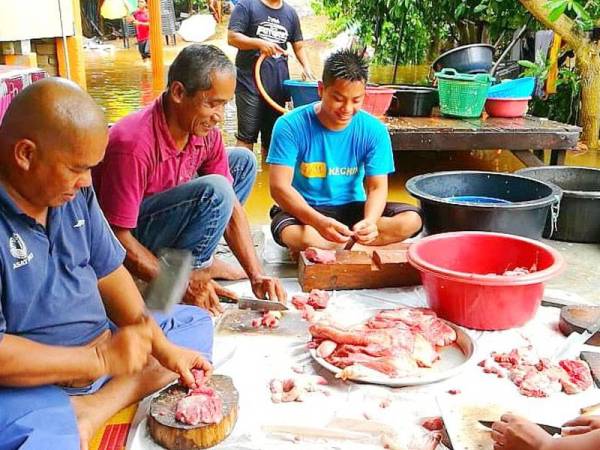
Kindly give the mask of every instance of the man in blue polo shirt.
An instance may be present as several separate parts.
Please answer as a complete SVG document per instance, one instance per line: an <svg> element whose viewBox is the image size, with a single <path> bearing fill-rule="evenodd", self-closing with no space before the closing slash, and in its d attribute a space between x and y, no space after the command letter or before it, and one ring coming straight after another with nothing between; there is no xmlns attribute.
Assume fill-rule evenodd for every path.
<svg viewBox="0 0 600 450"><path fill-rule="evenodd" d="M206 312L194 306L177 306L172 316L151 318L146 315L143 301L131 277L122 264L125 254L103 217L91 186L91 168L102 160L107 142L107 127L100 109L87 94L70 81L52 78L34 83L12 101L0 126L0 449L87 449L89 440L97 429L116 412L180 377L189 387L194 384L192 367L211 372L212 323Z"/></svg>
<svg viewBox="0 0 600 450"><path fill-rule="evenodd" d="M298 108L278 119L275 126L268 158L271 195L278 204L271 211L272 223L271 228L275 241L295 252L311 246L326 249L340 248L351 238L363 245L379 246L400 242L418 232L422 225L419 209L407 204L387 202L388 188L388 175L394 171L391 143L387 129L378 119L361 110L365 94L368 71L367 63L359 54L351 50L342 50L332 54L325 62L322 80L318 87L321 101Z"/></svg>

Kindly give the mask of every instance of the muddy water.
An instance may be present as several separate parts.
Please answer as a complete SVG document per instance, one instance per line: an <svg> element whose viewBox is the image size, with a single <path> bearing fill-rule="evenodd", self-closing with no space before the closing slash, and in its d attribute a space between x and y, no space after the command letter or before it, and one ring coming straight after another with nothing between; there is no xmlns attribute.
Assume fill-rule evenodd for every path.
<svg viewBox="0 0 600 450"><path fill-rule="evenodd" d="M108 121L113 122L133 111L151 102L159 93L152 89L151 67L140 60L134 40L130 49L124 49L121 41L109 42L110 47L106 50L86 50L87 89L92 96L105 110ZM406 152L395 155L396 172L390 179L390 198L395 201L416 202L404 189L404 182L413 175L442 170L486 170L511 172L524 166L508 151L473 151L469 152ZM318 75L322 70L323 61L330 50L330 45L316 39L324 31L325 17L302 17L303 32L308 46L308 53L313 71ZM261 154L256 154L262 166L253 192L247 203L247 210L253 224L268 223L268 211L272 203L268 188L268 170L262 161ZM399 67L396 78L397 83L419 83L428 77L428 66ZM226 142L231 145L235 142L236 118L235 109L232 105L227 108L222 128ZM566 164L600 167L600 153L589 152L581 155L568 155ZM219 25L215 35L207 42L218 46L233 58L236 50L226 44L226 25ZM393 67L372 67L371 80L378 83L388 83L392 81ZM165 65L169 65L180 50L187 44L179 40L177 46L165 47ZM293 58L290 62L292 78L300 77L300 67Z"/></svg>

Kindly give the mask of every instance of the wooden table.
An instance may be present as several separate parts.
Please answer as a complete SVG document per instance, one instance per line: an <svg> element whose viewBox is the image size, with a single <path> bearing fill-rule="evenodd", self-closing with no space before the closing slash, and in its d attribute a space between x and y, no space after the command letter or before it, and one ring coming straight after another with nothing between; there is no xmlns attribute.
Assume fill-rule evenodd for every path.
<svg viewBox="0 0 600 450"><path fill-rule="evenodd" d="M566 150L575 148L582 128L531 116L509 119L505 118L465 119L448 118L434 115L433 117L403 117L397 118L385 117L384 122L388 127L394 151L417 150L433 150L440 151L506 149L510 151L527 166L543 166L543 149L552 149L550 165L564 165Z"/></svg>

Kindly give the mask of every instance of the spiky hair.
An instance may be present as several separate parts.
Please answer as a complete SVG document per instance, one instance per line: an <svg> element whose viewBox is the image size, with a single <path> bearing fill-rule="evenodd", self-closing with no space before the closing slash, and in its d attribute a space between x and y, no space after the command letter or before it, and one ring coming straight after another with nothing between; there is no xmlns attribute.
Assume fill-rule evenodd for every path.
<svg viewBox="0 0 600 450"><path fill-rule="evenodd" d="M349 81L361 81L366 83L368 78L368 61L362 56L361 52L351 49L342 49L333 53L326 59L323 70L322 81L325 86L329 86L337 79L341 79Z"/></svg>

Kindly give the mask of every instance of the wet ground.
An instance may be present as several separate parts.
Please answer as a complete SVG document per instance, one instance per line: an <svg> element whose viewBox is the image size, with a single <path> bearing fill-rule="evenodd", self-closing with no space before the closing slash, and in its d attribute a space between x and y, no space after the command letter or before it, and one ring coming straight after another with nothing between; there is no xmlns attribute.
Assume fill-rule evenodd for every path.
<svg viewBox="0 0 600 450"><path fill-rule="evenodd" d="M107 42L106 49L85 50L88 90L92 96L105 110L108 121L113 122L152 101L159 93L152 90L151 64L145 64L140 60L134 38L129 49L124 49L122 41ZM524 166L510 152L497 150L464 152L406 152L395 154L396 172L390 179L390 200L417 203L404 189L404 182L413 175L435 171L468 169L512 172ZM324 30L327 18L309 15L301 18L304 36L308 43L308 52L313 71L319 75L324 60L331 47L329 43L317 40ZM246 208L253 224L268 223L268 211L272 203L268 190L268 170L262 162L261 156L257 155L261 161L261 170L255 187ZM396 79L397 83L416 83L426 79L429 70L427 66L399 67ZM568 154L567 165L575 165L600 167L600 152L588 152L583 154ZM226 143L231 144L235 143L236 115L232 104L226 111L226 118L222 126ZM233 58L236 50L226 44L226 25L218 25L216 34L206 42L217 45ZM372 67L371 80L379 83L390 83L394 67ZM181 49L188 44L178 39L177 46L165 46L165 65L169 65ZM300 70L297 61L291 58L290 67L292 78L299 78Z"/></svg>

